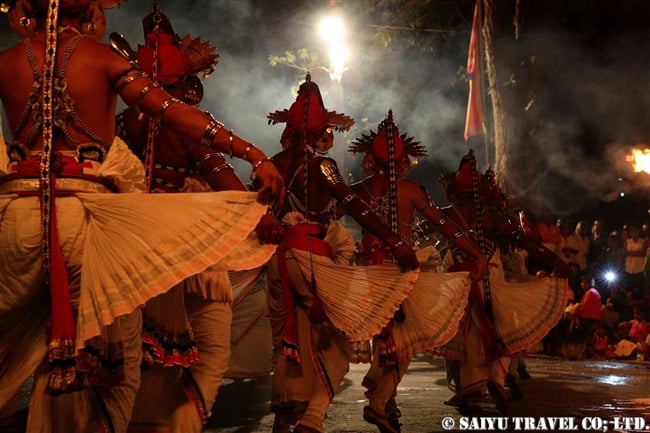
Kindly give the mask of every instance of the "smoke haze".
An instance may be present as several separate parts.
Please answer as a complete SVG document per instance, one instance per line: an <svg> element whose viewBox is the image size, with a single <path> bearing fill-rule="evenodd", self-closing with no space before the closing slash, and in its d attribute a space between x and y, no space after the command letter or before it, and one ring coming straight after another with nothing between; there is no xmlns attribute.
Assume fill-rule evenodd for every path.
<svg viewBox="0 0 650 433"><path fill-rule="evenodd" d="M632 31L608 34L594 46L587 45L579 34L531 25L521 25L522 38L534 48L535 63L519 76L499 76L501 84L511 80L520 82L525 74L543 78L543 86L532 89L531 113L543 114L531 129L530 142L518 144L511 157L521 160L535 159L537 169L513 174L526 180L508 195L534 201L541 207L551 207L558 215L579 213L620 197L619 188L630 192L644 186L623 160L630 145L645 145L650 134L647 118L650 106L647 75L650 54L647 28L635 27ZM326 108L348 114L356 120L355 128L345 136L338 136L333 155L351 180L363 176L358 167L361 158L347 155L348 142L376 127L391 108L399 129L426 145L430 157L415 167L412 175L425 186L440 205L447 201L436 180L442 172L455 171L461 156L473 147L482 170L494 162L494 146L482 137L462 140L467 97L467 85L460 72L465 68L470 22L466 29L448 34L444 44L432 52L371 50L361 51L356 41L366 39L374 29L354 16L347 16L351 26L347 41L352 51L352 57L340 83L330 81L327 74L319 70L312 71L313 80L320 86ZM324 43L316 37L316 20L328 11L329 1L197 0L159 0L161 11L169 16L178 35L200 36L217 46L220 57L215 72L204 82L205 98L201 105L241 136L254 142L269 155L280 151L279 138L284 125L267 125L266 114L279 109L289 108L295 97L295 89L305 73L283 65L270 67L269 56L305 48L318 53L324 66L328 64ZM150 11L152 2L145 0L131 0L106 12L109 31L121 32L134 47L143 41L141 20ZM236 162L235 166L244 180L248 178L249 165ZM13 42L3 21L2 47ZM511 45L519 45L512 34ZM518 52L522 59L531 53Z"/></svg>

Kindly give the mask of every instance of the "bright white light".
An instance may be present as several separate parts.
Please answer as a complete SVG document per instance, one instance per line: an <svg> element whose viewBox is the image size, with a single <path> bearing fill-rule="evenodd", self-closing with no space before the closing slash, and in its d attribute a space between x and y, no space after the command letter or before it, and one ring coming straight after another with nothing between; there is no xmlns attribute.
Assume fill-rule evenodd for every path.
<svg viewBox="0 0 650 433"><path fill-rule="evenodd" d="M344 32L344 28L342 20L336 17L331 17L331 16L322 19L319 25L319 32L322 38L328 42L334 44L343 42Z"/></svg>
<svg viewBox="0 0 650 433"><path fill-rule="evenodd" d="M612 282L616 280L616 274L613 272L611 271L607 271L604 276L607 282Z"/></svg>
<svg viewBox="0 0 650 433"><path fill-rule="evenodd" d="M319 32L321 36L328 44L330 63L328 70L331 80L340 82L345 68L345 64L349 56L349 50L344 41L345 34L343 21L339 18L334 16L329 16L321 20L319 24Z"/></svg>
<svg viewBox="0 0 650 433"><path fill-rule="evenodd" d="M345 63L349 56L349 50L346 45L340 44L332 44L329 49L330 59L330 78L333 80L340 81L345 70Z"/></svg>
<svg viewBox="0 0 650 433"><path fill-rule="evenodd" d="M625 192L620 192L620 197L624 197L625 196Z"/></svg>

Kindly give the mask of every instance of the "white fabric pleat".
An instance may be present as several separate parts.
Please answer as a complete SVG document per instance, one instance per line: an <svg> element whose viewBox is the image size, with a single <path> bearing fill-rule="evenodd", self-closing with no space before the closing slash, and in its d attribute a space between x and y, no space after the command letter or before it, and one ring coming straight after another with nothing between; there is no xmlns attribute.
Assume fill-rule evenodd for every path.
<svg viewBox="0 0 650 433"><path fill-rule="evenodd" d="M447 273L421 272L414 288L402 305L406 319L402 322L394 322L393 333L398 359L404 361L409 359L417 353L433 347L446 344L456 333L467 304L469 288L469 272Z"/></svg>
<svg viewBox="0 0 650 433"><path fill-rule="evenodd" d="M293 249L288 252L298 263L305 278L309 281L313 270L318 298L322 301L326 313L334 326L347 334L349 340L369 340L385 326L412 290L418 277L419 270L402 273L397 265L360 266L338 265L329 258L310 254L306 252Z"/></svg>
<svg viewBox="0 0 650 433"><path fill-rule="evenodd" d="M267 208L255 203L256 193L228 191L224 192L185 194L77 194L88 213L87 237L84 250L78 323L77 348L85 340L99 334L101 327L110 323L117 317L128 313L151 298L167 290L187 277L209 268L216 271L241 270L258 267L269 259L276 247L271 245L261 245L251 232Z"/></svg>

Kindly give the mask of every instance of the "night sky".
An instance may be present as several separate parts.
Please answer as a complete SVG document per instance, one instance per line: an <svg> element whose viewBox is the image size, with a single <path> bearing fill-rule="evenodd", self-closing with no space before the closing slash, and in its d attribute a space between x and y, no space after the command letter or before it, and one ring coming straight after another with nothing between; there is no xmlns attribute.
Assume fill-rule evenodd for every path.
<svg viewBox="0 0 650 433"><path fill-rule="evenodd" d="M513 32L504 36L512 39L512 52L524 59L526 54L535 54L534 74L541 78L535 90L534 109L541 115L534 132L534 145L537 150L533 154L544 159L544 172L530 174L531 183L544 185L543 189L524 186L513 195L540 194L537 202L563 216L591 218L600 212L614 212L610 219L646 217L649 178L633 174L624 159L630 147L650 144L650 95L647 78L650 52L647 21L650 11L644 1L590 1L521 0L520 40L515 40ZM354 130L345 136L338 136L333 155L351 180L360 178L359 158L348 156L346 143L374 128L391 108L399 128L427 146L430 158L414 168L413 176L427 187L439 204L445 204L445 197L436 179L442 172L455 170L461 157L471 147L477 151L482 168L492 162L493 150L482 136L466 142L462 138L467 86L458 73L465 68L471 13L465 24L446 35L445 43L433 51L368 49L367 40L377 23L360 16L346 16L350 29L347 42L353 54L341 84L331 82L325 73L313 70L314 80L320 85L326 107L353 116L357 122ZM210 40L219 48L220 60L214 73L206 80L203 106L229 127L271 154L281 150L278 140L283 125L267 126L266 113L290 107L297 84L305 73L282 65L271 67L268 56L305 48L319 54L323 64L327 64L325 45L317 36L316 23L336 3L344 8L353 1L200 0L160 0L161 10L171 18L176 32L182 36L188 33ZM145 0L130 0L106 13L109 30L123 33L134 47L143 40L141 20L149 11L152 3ZM4 16L0 17L0 49L17 41ZM244 180L248 178L248 165L235 165ZM514 77L501 77L504 82Z"/></svg>

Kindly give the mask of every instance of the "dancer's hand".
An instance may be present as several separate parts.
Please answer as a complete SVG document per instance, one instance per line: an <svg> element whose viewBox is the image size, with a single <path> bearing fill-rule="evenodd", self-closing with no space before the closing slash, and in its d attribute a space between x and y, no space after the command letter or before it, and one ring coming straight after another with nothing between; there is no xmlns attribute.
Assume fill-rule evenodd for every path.
<svg viewBox="0 0 650 433"><path fill-rule="evenodd" d="M416 269L420 266L414 250L411 246L403 242L398 242L397 244L391 247L392 252L399 265L402 272Z"/></svg>
<svg viewBox="0 0 650 433"><path fill-rule="evenodd" d="M487 276L488 272L488 261L487 257L483 254L479 255L481 256L476 257L470 276L473 281L481 281Z"/></svg>
<svg viewBox="0 0 650 433"><path fill-rule="evenodd" d="M275 201L279 209L284 203L285 195L284 182L282 177L270 158L264 159L253 164L253 173L255 179L253 185L254 189L258 192L258 202L265 204L269 204Z"/></svg>
<svg viewBox="0 0 650 433"><path fill-rule="evenodd" d="M284 229L278 220L271 214L264 214L255 228L260 244L278 244L282 241L284 234Z"/></svg>

